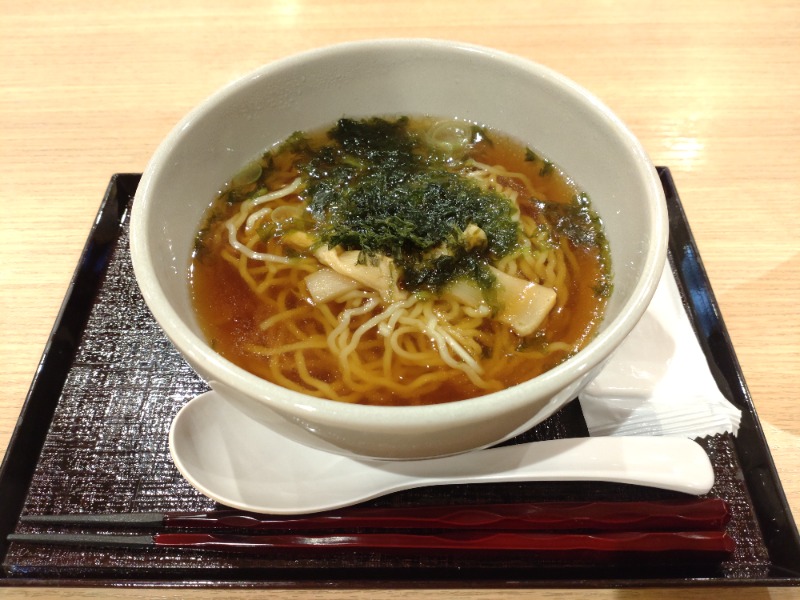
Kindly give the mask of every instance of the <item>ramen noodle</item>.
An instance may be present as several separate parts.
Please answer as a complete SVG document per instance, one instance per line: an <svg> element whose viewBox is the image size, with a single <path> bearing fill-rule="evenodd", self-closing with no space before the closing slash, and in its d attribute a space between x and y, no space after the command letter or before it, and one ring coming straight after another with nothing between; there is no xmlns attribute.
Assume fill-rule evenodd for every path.
<svg viewBox="0 0 800 600"><path fill-rule="evenodd" d="M201 329L216 352L248 371L291 390L338 401L383 405L416 405L467 399L513 386L549 370L580 350L594 335L612 288L607 242L588 198L556 165L502 133L464 121L426 117L375 118L342 120L324 130L296 133L241 170L212 201L197 236L190 272L191 295Z"/></svg>

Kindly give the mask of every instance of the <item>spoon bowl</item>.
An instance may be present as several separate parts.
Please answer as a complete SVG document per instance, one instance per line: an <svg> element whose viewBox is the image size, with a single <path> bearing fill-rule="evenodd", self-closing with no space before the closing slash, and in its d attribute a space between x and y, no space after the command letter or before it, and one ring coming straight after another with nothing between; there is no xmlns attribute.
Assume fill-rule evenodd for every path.
<svg viewBox="0 0 800 600"><path fill-rule="evenodd" d="M713 468L705 451L690 439L662 437L610 437L562 439L500 447L440 458L410 461L383 461L353 458L320 451L283 437L245 415L216 392L208 392L193 399L182 408L173 421L169 435L169 446L174 463L183 476L201 493L229 507L258 513L285 514L313 513L351 505L392 492L433 485L539 481L605 481L647 486L693 494L707 494L714 482Z"/></svg>

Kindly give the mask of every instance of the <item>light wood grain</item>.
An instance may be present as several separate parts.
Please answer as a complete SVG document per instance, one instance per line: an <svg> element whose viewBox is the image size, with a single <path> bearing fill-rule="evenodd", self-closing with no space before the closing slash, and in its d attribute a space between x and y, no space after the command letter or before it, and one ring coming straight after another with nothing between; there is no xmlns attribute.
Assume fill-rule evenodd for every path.
<svg viewBox="0 0 800 600"><path fill-rule="evenodd" d="M800 417L797 406L800 383L800 166L800 4L793 1L570 1L566 2L374 1L277 0L272 2L164 1L64 2L4 0L0 3L0 223L0 355L3 393L0 397L0 448L5 448L111 173L141 171L160 140L190 108L223 84L264 63L306 49L337 42L377 37L439 37L491 46L544 63L593 91L633 129L655 162L671 168L794 513L800 514ZM483 598L582 598L582 591L398 591L390 597ZM112 594L127 598L217 597L262 597L255 593L116 590ZM12 597L106 597L110 590L31 590L9 592ZM790 590L762 589L724 591L731 598L790 598ZM597 594L606 598L668 598L672 591L605 591ZM389 594L366 591L359 593L327 592L327 597L387 598ZM317 598L320 592L285 591L271 595L281 598ZM681 593L684 598L701 598L707 592Z"/></svg>

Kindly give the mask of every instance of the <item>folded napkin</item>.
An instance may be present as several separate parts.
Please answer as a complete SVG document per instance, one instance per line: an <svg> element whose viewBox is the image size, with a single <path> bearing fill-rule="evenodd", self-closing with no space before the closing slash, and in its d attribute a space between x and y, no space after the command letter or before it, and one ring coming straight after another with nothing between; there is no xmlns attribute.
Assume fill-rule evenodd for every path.
<svg viewBox="0 0 800 600"><path fill-rule="evenodd" d="M672 271L667 263L652 301L641 321L612 356L599 374L578 397L590 434L594 436L659 435L698 438L728 432L736 435L742 414L721 393L710 371L707 360L700 346L683 305Z"/></svg>

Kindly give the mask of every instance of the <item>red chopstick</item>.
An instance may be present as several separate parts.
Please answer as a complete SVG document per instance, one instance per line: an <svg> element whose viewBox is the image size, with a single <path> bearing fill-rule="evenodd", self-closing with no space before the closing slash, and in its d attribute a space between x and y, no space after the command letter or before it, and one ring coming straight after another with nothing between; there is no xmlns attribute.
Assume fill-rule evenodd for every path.
<svg viewBox="0 0 800 600"><path fill-rule="evenodd" d="M89 527L161 528L177 532L160 532L153 535L62 533L13 533L6 538L11 542L108 547L167 547L207 551L254 554L313 553L336 550L415 554L435 553L476 555L512 553L533 556L599 560L626 557L638 559L721 560L731 555L735 542L723 531L731 516L723 499L696 499L646 502L567 502L404 507L400 508L355 507L313 515L297 516L274 516L226 510L203 513L140 513L49 515L28 515L20 518L25 524L42 526L67 525ZM214 530L228 530L232 533L210 533Z"/></svg>
<svg viewBox="0 0 800 600"><path fill-rule="evenodd" d="M356 507L312 515L286 516L265 515L228 510L199 513L149 513L34 515L23 516L20 522L43 525L68 525L116 527L143 527L204 530L245 529L252 531L335 531L347 529L442 529L510 531L670 531L719 530L728 523L730 516L727 504L722 499L691 499L671 501L635 502L557 502L387 508Z"/></svg>
<svg viewBox="0 0 800 600"><path fill-rule="evenodd" d="M726 533L719 531L671 532L618 532L586 534L496 532L467 531L425 535L402 533L357 533L314 535L244 535L197 533L161 533L154 535L36 534L10 534L7 539L11 542L104 547L164 547L233 553L257 554L316 553L334 550L420 554L433 553L484 555L502 553L529 555L612 558L629 555L642 559L667 556L696 560L720 560L730 556L734 549L734 542Z"/></svg>

